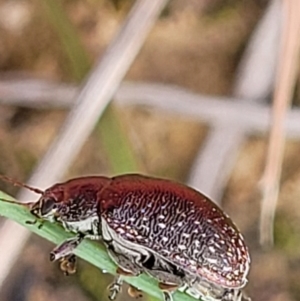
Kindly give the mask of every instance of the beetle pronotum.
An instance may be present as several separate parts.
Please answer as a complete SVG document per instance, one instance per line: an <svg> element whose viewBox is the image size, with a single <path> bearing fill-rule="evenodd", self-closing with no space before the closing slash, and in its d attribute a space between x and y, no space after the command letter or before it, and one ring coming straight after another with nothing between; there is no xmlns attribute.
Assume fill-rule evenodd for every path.
<svg viewBox="0 0 300 301"><path fill-rule="evenodd" d="M229 300L238 301L243 299L242 288L246 285L250 262L249 252L242 236L230 218L214 203L196 190L172 181L131 174L113 177L93 176L81 177L57 184L43 191L1 176L2 179L27 188L41 195L38 201L30 204L31 213L39 219L61 223L66 230L77 233L76 237L66 240L50 253L50 260L61 260L61 267L67 273L74 273L75 257L72 253L85 237L103 241L111 258L118 266L117 274L135 276L144 272L158 280L165 301L172 300L172 293L179 288L198 298L205 300ZM122 279L119 275L109 288L111 300L115 299L122 286Z"/></svg>

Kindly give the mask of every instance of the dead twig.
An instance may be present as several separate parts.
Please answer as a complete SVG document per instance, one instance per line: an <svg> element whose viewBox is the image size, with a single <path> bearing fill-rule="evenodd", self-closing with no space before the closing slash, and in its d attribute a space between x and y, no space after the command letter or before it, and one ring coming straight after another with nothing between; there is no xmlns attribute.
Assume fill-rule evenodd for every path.
<svg viewBox="0 0 300 301"><path fill-rule="evenodd" d="M246 102L257 102L261 103L266 101L274 87L276 65L278 61L278 55L280 35L282 20L281 0L271 0L263 16L259 22L255 31L250 39L245 52L238 67L235 85L234 86L233 93L237 98L241 98Z"/></svg>
<svg viewBox="0 0 300 301"><path fill-rule="evenodd" d="M236 102L250 102L265 103L273 85L273 71L277 56L276 51L269 51L277 48L278 42L278 33L280 26L280 5L279 0L273 0L267 8L265 13L258 25L248 45L239 67L237 74L237 79L234 85L233 94L236 98ZM241 124L229 125L223 122L215 123L206 140L202 149L200 149L192 169L189 182L191 186L199 188L210 196L220 204L224 189L228 181L238 153L244 142L249 129ZM242 117L246 111L240 111L239 113Z"/></svg>
<svg viewBox="0 0 300 301"><path fill-rule="evenodd" d="M260 242L265 247L270 247L273 243L273 230L274 218L279 189L279 185L282 167L285 139L285 131L284 127L288 109L289 109L292 97L298 69L298 63L300 43L300 2L297 0L283 0L284 18L284 24L282 33L281 48L274 95L274 101L272 115L272 126L269 138L266 165L261 182L262 198L262 207L260 219Z"/></svg>
<svg viewBox="0 0 300 301"><path fill-rule="evenodd" d="M249 103L243 102L238 98L232 97L224 97L196 94L179 87L169 85L152 83L124 82L120 86L115 96L117 104L123 106L138 105L165 111L171 114L179 114L214 125L218 123L229 124L234 127L243 127L251 134L261 134L267 132L270 122L270 108L266 105L253 102ZM9 81L0 81L0 103L15 106L20 106L38 109L65 109L71 107L74 101L69 95L77 95L79 88L73 85L62 84L44 81L41 84L39 80L30 79L30 84L26 89L26 97L24 98L17 92L27 83L19 79L12 79ZM286 125L287 137L295 139L299 139L300 135L300 128L299 124L300 116L300 109L294 108L287 114ZM61 91L58 96L55 90ZM60 99L60 95L64 96L63 100ZM248 114L240 114L245 111ZM40 83L43 87L39 87Z"/></svg>

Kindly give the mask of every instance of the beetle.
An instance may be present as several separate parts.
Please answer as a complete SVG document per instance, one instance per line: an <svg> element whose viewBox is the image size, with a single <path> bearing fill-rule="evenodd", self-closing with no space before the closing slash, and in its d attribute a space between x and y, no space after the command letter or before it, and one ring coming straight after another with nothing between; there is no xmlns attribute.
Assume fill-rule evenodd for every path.
<svg viewBox="0 0 300 301"><path fill-rule="evenodd" d="M56 184L44 191L15 182L15 184L26 187L42 195L38 201L30 204L32 214L40 219L60 223L67 230L78 234L54 248L50 255L51 261L60 260L67 273L74 270L74 250L84 238L103 241L111 258L118 266L116 279L109 288L110 292L109 298L114 301L123 284L121 275L136 276L143 272L158 280L165 301L171 301L173 292L179 289L204 300L241 301L244 297L242 290L246 284L250 265L250 255L243 237L231 219L210 199L194 189L173 181L134 174L111 177L95 176L80 177ZM2 179L12 181L3 175Z"/></svg>

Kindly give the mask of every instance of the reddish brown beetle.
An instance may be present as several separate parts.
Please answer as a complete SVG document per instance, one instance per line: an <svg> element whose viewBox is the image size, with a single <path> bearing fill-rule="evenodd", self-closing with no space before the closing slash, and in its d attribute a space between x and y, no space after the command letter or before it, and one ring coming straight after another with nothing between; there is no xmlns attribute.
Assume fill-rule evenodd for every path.
<svg viewBox="0 0 300 301"><path fill-rule="evenodd" d="M54 185L43 192L34 188L26 187L42 195L38 201L32 204L31 209L32 214L41 219L61 223L67 230L78 234L77 236L65 241L51 252L51 260L63 259L63 266L73 266L74 255L72 254L83 238L100 239L105 243L108 253L118 266L118 274L137 276L143 271L158 280L165 300L172 300L172 292L179 288L198 298L205 300L229 300L238 301L243 299L242 288L246 285L250 262L250 257L243 238L230 218L215 204L205 196L193 189L181 184L172 181L148 177L140 175L122 175L111 178L98 176L83 177L70 180L66 182ZM118 276L110 288L110 299L114 299L121 288L122 279Z"/></svg>

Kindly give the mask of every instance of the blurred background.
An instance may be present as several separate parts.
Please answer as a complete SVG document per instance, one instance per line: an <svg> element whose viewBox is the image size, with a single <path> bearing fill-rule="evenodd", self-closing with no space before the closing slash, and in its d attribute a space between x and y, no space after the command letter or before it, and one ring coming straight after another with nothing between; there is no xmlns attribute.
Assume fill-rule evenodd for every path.
<svg viewBox="0 0 300 301"><path fill-rule="evenodd" d="M67 178L90 174L112 175L129 172L136 172L174 179L188 184L207 194L219 203L235 222L245 237L250 249L252 265L246 290L253 300L300 301L300 211L298 202L300 190L300 112L298 108L300 101L298 69L299 46L291 44L295 52L281 51L282 47L297 39L288 36L286 32L294 32L300 37L299 25L287 24L293 18L285 18L289 15L281 2L294 3L298 1L234 0L138 0L0 0L0 173L22 181L27 181L42 189ZM107 300L106 288L113 278L80 259L77 275L66 277L48 259L52 244L34 235L29 236L1 218L0 223L1 258L0 275L0 301L94 301ZM271 206L276 212L274 223L274 245L264 249L260 243L262 191L267 183L261 180L270 155L268 151L268 133L275 124L271 116L271 108L281 83L282 66L295 66L288 80L290 97L286 97L293 108L286 116L286 128L287 140L284 151L278 202ZM11 185L0 182L0 189L20 199L32 199ZM4 231L10 235L11 242L6 245ZM129 300L125 289L119 300ZM300 11L293 8L294 15Z"/></svg>

